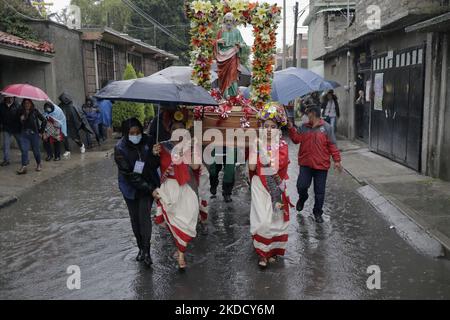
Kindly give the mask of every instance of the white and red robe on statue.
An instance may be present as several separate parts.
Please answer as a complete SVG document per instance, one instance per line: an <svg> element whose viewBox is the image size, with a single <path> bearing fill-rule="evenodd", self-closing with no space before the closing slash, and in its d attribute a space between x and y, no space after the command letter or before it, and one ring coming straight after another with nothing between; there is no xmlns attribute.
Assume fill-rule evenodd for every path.
<svg viewBox="0 0 450 320"><path fill-rule="evenodd" d="M173 163L170 151L165 143L161 143L160 164L162 174L161 179L161 186L158 191L161 198L158 202L157 213L155 219L156 224L161 224L165 222L167 227L174 238L176 246L181 252L185 252L187 245L192 239L196 237L196 230L199 214L199 204L198 197L196 193L196 181L189 165L182 162L178 164Z"/></svg>
<svg viewBox="0 0 450 320"><path fill-rule="evenodd" d="M279 164L277 172L274 171L272 175L264 175L260 155L258 155L257 167L256 171L251 180L251 201L250 224L250 229L253 239L253 244L258 255L265 258L269 258L275 256L284 256L288 239L289 213L292 205L287 195L286 184L288 177L287 171L289 163L288 144L281 139L279 145L272 153L271 157L272 161L277 161L276 157L278 157ZM273 194L278 195L278 199L273 199Z"/></svg>

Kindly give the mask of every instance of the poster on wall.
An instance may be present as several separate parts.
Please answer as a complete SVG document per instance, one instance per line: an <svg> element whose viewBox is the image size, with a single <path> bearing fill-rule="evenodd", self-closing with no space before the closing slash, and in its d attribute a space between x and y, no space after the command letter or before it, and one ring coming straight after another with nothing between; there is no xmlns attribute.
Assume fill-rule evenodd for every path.
<svg viewBox="0 0 450 320"><path fill-rule="evenodd" d="M369 80L367 82L366 80L365 94L365 98L366 102L371 102L371 93L370 95L371 91L372 82L373 81Z"/></svg>
<svg viewBox="0 0 450 320"><path fill-rule="evenodd" d="M383 109L383 103L384 83L384 73L379 73L375 75L374 88L374 109L380 111L384 110Z"/></svg>

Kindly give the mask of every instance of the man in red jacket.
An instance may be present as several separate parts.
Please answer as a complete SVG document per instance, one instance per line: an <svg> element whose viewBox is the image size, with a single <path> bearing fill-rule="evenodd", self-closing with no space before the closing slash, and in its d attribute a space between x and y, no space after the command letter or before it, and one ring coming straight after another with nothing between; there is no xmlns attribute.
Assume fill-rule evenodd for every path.
<svg viewBox="0 0 450 320"><path fill-rule="evenodd" d="M289 124L289 135L292 141L296 144L301 144L299 151L298 162L300 167L300 171L297 183L297 187L299 195L299 199L296 206L297 211L302 211L308 198L308 190L314 178L314 183L315 203L313 211L316 223L323 223L323 206L325 198L326 183L327 177L331 164L330 158L333 158L335 169L341 172L342 170L340 153L336 145L336 140L333 128L328 123L321 119L321 111L319 107L311 107L306 111L310 122L303 124L300 128L296 129L291 121Z"/></svg>

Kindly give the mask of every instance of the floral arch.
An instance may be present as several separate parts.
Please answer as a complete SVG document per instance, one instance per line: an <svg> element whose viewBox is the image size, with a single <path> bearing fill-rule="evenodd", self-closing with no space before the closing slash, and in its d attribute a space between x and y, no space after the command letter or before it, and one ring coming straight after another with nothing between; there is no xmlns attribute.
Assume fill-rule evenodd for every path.
<svg viewBox="0 0 450 320"><path fill-rule="evenodd" d="M254 42L252 49L253 56L252 69L252 85L251 98L253 105L259 109L266 103L271 100L271 93L273 74L274 59L276 51L276 31L281 19L281 8L276 5L271 5L267 3L254 3L243 0L230 0L212 4L211 1L197 0L185 4L187 17L191 20L191 28L190 32L191 38L191 64L193 68L192 80L197 84L209 90L211 86L211 75L210 71L214 56L215 29L214 25L223 19L224 15L229 12L233 13L238 25L253 25Z"/></svg>

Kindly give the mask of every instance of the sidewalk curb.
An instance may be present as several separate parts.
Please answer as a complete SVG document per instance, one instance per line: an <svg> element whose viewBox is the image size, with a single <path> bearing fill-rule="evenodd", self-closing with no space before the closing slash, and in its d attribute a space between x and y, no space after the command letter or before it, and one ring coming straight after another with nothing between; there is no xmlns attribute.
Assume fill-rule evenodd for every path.
<svg viewBox="0 0 450 320"><path fill-rule="evenodd" d="M437 258L443 258L450 259L450 243L438 234L415 214L412 209L397 204L395 200L378 191L375 187L366 181L360 179L344 168L347 173L362 186L357 191L360 196L365 200L391 224L391 229L396 229L397 233L419 251Z"/></svg>
<svg viewBox="0 0 450 320"><path fill-rule="evenodd" d="M10 196L3 199L0 201L0 209L6 208L7 207L18 201L18 199L17 197L13 197Z"/></svg>

